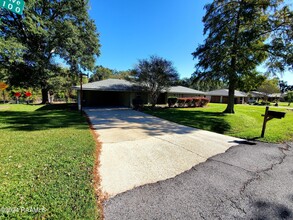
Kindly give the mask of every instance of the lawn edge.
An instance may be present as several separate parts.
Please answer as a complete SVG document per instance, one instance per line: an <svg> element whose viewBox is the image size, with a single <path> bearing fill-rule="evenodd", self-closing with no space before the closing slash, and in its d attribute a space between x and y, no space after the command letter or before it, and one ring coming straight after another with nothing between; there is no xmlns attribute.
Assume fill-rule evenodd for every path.
<svg viewBox="0 0 293 220"><path fill-rule="evenodd" d="M83 113L83 114L86 118L87 122L89 126L90 131L95 142L94 158L93 175L94 192L95 192L96 203L99 213L99 215L100 219L104 219L104 216L103 203L106 198L107 197L103 195L101 188L101 177L99 172L100 162L100 156L102 147L102 143L99 140L99 136L95 131L95 129L88 115L84 112Z"/></svg>

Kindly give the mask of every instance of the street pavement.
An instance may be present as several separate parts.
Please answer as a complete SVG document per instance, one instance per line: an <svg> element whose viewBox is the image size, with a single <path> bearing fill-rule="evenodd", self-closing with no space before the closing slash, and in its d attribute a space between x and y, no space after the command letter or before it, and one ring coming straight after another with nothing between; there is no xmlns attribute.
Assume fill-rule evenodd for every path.
<svg viewBox="0 0 293 220"><path fill-rule="evenodd" d="M172 178L190 169L194 166L205 161L209 158L220 153L224 152L232 146L238 145L244 140L181 125L157 118L140 112L125 108L106 108L102 109L88 108L85 110L99 137L102 147L100 157L100 166L98 171L101 181L101 191L107 196L112 197L118 194L139 186Z"/></svg>
<svg viewBox="0 0 293 220"><path fill-rule="evenodd" d="M104 214L106 220L155 219L187 219L264 219L268 220L285 219L293 219L293 143L281 144L272 144L256 142L247 142L247 143L232 147L223 153L210 158L205 162L194 166L190 169L172 178L154 183L141 186L134 189L117 195L111 198L104 203Z"/></svg>

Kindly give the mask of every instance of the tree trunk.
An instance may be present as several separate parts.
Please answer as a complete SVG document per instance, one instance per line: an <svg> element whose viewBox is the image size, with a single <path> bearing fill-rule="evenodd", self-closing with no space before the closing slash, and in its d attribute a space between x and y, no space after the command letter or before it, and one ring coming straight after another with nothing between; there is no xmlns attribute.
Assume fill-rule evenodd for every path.
<svg viewBox="0 0 293 220"><path fill-rule="evenodd" d="M234 94L237 81L237 74L236 76L237 70L237 56L238 40L240 28L240 14L242 13L243 1L241 1L239 10L237 14L234 39L232 43L233 43L231 54L232 55L231 64L231 71L229 74L229 89L228 104L224 112L225 113L234 114Z"/></svg>
<svg viewBox="0 0 293 220"><path fill-rule="evenodd" d="M41 91L42 93L42 103L40 104L47 104L48 102L48 90L44 88L43 87Z"/></svg>
<svg viewBox="0 0 293 220"><path fill-rule="evenodd" d="M6 103L6 99L4 90L2 91L3 93L3 103L5 104Z"/></svg>
<svg viewBox="0 0 293 220"><path fill-rule="evenodd" d="M228 103L226 108L223 113L227 113L232 114L236 113L234 111L234 98L235 86L235 82L230 81L229 86L229 90Z"/></svg>

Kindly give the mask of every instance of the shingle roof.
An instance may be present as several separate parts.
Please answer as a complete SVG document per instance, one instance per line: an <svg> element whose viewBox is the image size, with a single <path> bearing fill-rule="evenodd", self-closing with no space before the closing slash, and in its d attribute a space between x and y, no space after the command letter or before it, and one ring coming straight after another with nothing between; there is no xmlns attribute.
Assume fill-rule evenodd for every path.
<svg viewBox="0 0 293 220"><path fill-rule="evenodd" d="M105 91L118 91L116 92L123 91L142 91L142 88L137 84L136 83L125 80L117 79L105 79L107 80L98 81L90 83L84 84L83 85L83 90ZM175 86L169 88L168 93L190 94L204 94L204 92L203 92L185 87L181 86ZM79 90L80 90L80 86L75 86L74 89Z"/></svg>
<svg viewBox="0 0 293 220"><path fill-rule="evenodd" d="M169 87L171 88L167 91L170 93L186 94L199 94L203 95L205 93L201 91L200 91L185 87L181 86L172 86L174 87Z"/></svg>
<svg viewBox="0 0 293 220"><path fill-rule="evenodd" d="M105 79L107 80L98 81L90 83L84 84L83 85L83 90L87 90L106 91L138 91L140 90L138 86L136 84L126 80L116 79ZM78 86L73 87L78 90L81 88Z"/></svg>
<svg viewBox="0 0 293 220"><path fill-rule="evenodd" d="M219 90L215 90L205 93L206 95L211 96L228 96L228 91L229 93L228 89L221 89ZM247 97L247 94L244 92L239 91L235 90L234 95L236 97Z"/></svg>

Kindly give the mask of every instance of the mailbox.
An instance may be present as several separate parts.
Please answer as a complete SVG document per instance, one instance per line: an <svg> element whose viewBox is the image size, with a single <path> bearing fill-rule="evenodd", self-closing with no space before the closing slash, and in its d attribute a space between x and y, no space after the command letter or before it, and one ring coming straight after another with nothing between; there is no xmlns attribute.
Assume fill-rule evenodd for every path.
<svg viewBox="0 0 293 220"><path fill-rule="evenodd" d="M268 116L270 116L274 118L278 118L279 119L284 118L286 113L284 112L270 111L269 109L268 114Z"/></svg>
<svg viewBox="0 0 293 220"><path fill-rule="evenodd" d="M261 116L264 116L264 120L263 125L261 136L263 139L265 132L267 120L268 121L272 119L275 118L279 119L284 118L286 113L284 112L271 111L269 110L269 106L267 106L266 109L265 114Z"/></svg>

